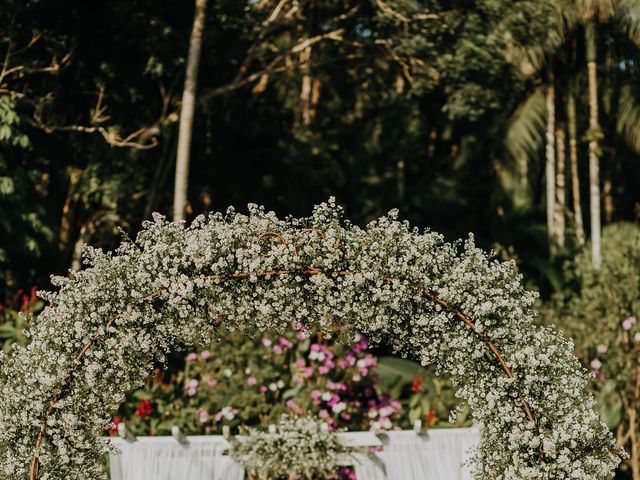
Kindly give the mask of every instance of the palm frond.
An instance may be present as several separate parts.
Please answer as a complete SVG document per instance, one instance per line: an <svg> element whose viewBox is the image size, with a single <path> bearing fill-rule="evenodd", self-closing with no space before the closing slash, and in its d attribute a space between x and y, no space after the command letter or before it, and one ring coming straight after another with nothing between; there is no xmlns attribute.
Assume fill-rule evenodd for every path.
<svg viewBox="0 0 640 480"><path fill-rule="evenodd" d="M515 159L523 159L521 158L533 159L537 156L539 149L544 143L545 130L546 124L546 112L545 97L541 87L538 87L513 114L510 120L506 137L505 144L508 150Z"/></svg>
<svg viewBox="0 0 640 480"><path fill-rule="evenodd" d="M618 102L618 111L616 129L618 133L624 138L628 145L638 153L640 153L640 104L631 90L631 87L627 85L622 88Z"/></svg>
<svg viewBox="0 0 640 480"><path fill-rule="evenodd" d="M640 48L640 0L622 0L619 11L619 17L620 23L623 29L633 43Z"/></svg>
<svg viewBox="0 0 640 480"><path fill-rule="evenodd" d="M594 17L602 21L606 21L615 15L619 10L618 6L619 0L577 0L575 4L578 12L583 19L588 19Z"/></svg>

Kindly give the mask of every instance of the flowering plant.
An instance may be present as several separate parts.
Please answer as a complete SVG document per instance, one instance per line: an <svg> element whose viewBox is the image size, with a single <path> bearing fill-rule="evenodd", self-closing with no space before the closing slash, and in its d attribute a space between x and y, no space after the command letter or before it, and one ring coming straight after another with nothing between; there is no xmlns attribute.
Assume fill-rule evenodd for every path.
<svg viewBox="0 0 640 480"><path fill-rule="evenodd" d="M277 425L274 425L267 431L250 428L247 435L236 437L229 454L251 475L255 475L261 480L301 479L309 480L332 478L341 463L348 459L348 450L339 440L335 433L329 431L329 425L320 420L310 417L299 417L283 415Z"/></svg>
<svg viewBox="0 0 640 480"><path fill-rule="evenodd" d="M592 266L589 245L566 268L567 283L579 289L570 288L557 296L546 311L549 321L561 321L568 334L575 338L578 354L584 363L592 372L592 387L597 396L601 415L611 428L615 428L618 445L626 448L632 455L620 468L630 471L634 480L640 480L640 325L637 319L640 315L640 228L632 224L609 225L603 230L602 247L602 264L598 270Z"/></svg>
<svg viewBox="0 0 640 480"><path fill-rule="evenodd" d="M27 338L24 334L23 330L27 327L30 317L42 309L44 305L42 301L36 297L36 289L34 286L28 294L20 290L4 304L0 303L0 349L7 353L11 351L15 343L25 345L27 342Z"/></svg>
<svg viewBox="0 0 640 480"><path fill-rule="evenodd" d="M481 441L477 452L475 477L500 480L539 479L608 480L621 459L612 435L594 410L594 398L585 390L592 377L580 367L571 345L553 328L532 325L536 294L525 290L514 263L496 261L475 246L472 237L463 243L446 243L440 234L419 231L398 220L396 211L360 229L346 221L333 200L315 208L311 218L282 220L254 205L246 216L230 211L197 218L188 228L181 222L169 223L156 214L134 241L125 241L113 254L86 248L84 261L91 266L70 276L53 278L60 291L42 294L49 304L29 328L32 341L27 347L17 346L10 356L0 355L0 473L7 479L104 478L100 460L106 447L99 437L129 390L141 386L152 366L182 346L204 344L230 330L249 332L286 329L286 319L303 318L328 335L339 326L343 339L362 331L374 343L387 340L393 350L436 366L436 373L450 376L481 428ZM222 311L225 315L223 323L214 321Z"/></svg>
<svg viewBox="0 0 640 480"><path fill-rule="evenodd" d="M367 339L358 333L355 343L348 345L325 340L296 328L281 334L266 334L254 339L235 333L228 334L224 340L198 352L190 352L185 359L185 367L167 379L157 373L146 388L133 392L119 413L117 421L125 418L128 426L136 435L153 434L169 434L171 427L178 424L185 433L194 434L221 433L223 425L228 425L236 433L240 427L270 424L277 421L283 413L313 416L323 419L330 429L345 428L352 430L389 429L398 423L401 413L401 403L378 390L377 358L369 352Z"/></svg>

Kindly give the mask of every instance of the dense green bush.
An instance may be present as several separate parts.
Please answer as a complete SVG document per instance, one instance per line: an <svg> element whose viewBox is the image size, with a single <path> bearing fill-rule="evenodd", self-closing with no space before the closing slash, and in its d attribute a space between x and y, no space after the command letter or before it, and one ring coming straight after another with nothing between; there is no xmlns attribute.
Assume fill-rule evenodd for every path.
<svg viewBox="0 0 640 480"><path fill-rule="evenodd" d="M566 333L574 339L576 352L585 364L594 374L593 388L598 398L602 417L616 433L617 440L632 456L620 467L631 473L634 480L640 479L640 376L640 325L637 320L640 316L640 227L629 222L607 226L603 232L603 250L602 265L599 270L592 267L589 244L565 267L566 289L554 298L545 314L549 321L562 325Z"/></svg>

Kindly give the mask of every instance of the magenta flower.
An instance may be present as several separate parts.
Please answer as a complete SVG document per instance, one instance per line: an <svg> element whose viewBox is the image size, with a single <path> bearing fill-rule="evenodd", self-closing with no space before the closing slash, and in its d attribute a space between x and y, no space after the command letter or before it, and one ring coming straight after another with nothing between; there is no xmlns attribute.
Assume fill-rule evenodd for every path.
<svg viewBox="0 0 640 480"><path fill-rule="evenodd" d="M293 343L291 342L286 338L282 336L280 336L279 339L279 343L281 347L285 349L289 349L293 347Z"/></svg>

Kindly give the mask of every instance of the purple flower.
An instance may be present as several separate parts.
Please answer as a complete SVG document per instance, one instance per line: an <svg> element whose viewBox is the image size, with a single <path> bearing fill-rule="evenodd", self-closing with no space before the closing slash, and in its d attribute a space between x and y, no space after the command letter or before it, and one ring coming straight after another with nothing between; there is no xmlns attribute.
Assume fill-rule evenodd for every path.
<svg viewBox="0 0 640 480"><path fill-rule="evenodd" d="M627 331L631 329L633 325L637 322L636 318L632 316L630 316L622 322L622 325L623 329Z"/></svg>

